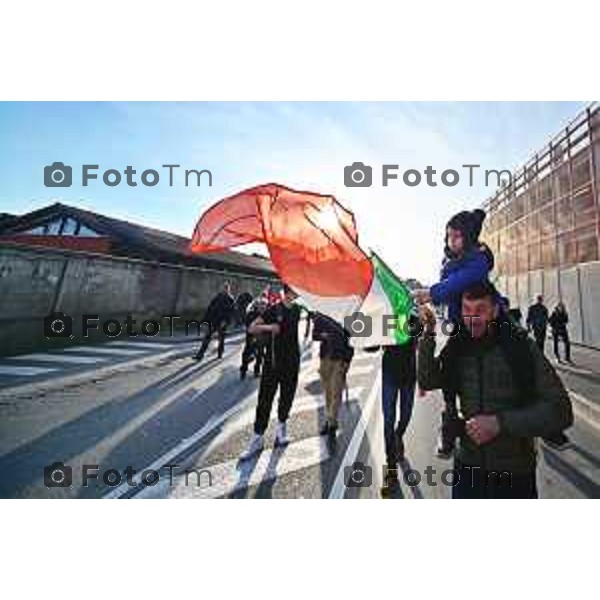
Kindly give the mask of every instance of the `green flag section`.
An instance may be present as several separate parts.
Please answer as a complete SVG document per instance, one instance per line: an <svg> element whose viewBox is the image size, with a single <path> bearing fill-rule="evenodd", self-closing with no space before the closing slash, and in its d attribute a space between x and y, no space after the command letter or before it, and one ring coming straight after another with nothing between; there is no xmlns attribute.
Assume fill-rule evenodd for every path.
<svg viewBox="0 0 600 600"><path fill-rule="evenodd" d="M371 258L374 269L374 274L380 285L386 297L389 308L389 314L395 316L395 327L393 330L393 337L396 344L402 345L408 342L410 338L407 323L414 306L409 288L405 285L376 253L372 252Z"/></svg>

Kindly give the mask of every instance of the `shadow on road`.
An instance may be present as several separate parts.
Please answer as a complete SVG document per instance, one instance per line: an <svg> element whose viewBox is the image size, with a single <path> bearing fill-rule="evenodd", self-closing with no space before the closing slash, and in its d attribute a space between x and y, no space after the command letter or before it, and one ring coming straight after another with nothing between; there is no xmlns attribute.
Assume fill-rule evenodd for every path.
<svg viewBox="0 0 600 600"><path fill-rule="evenodd" d="M587 476L576 469L554 451L545 447L542 450L544 459L547 465L558 472L569 482L583 493L587 498L600 498L600 486Z"/></svg>

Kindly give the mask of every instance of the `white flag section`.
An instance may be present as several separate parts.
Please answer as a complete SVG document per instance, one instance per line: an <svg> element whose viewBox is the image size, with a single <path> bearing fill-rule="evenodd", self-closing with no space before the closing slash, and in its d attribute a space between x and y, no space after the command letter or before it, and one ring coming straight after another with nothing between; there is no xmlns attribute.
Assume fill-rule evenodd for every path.
<svg viewBox="0 0 600 600"><path fill-rule="evenodd" d="M373 279L369 292L364 300L358 296L336 297L327 297L314 295L301 290L296 290L300 296L300 302L309 309L329 316L347 329L351 336L351 345L356 348L384 345L393 345L406 342L406 335L399 335L399 331L403 331L408 318L407 314L398 312L394 307L390 299L392 292L386 293L379 276L379 271L375 270L376 275ZM404 294L406 290L402 289L399 293Z"/></svg>

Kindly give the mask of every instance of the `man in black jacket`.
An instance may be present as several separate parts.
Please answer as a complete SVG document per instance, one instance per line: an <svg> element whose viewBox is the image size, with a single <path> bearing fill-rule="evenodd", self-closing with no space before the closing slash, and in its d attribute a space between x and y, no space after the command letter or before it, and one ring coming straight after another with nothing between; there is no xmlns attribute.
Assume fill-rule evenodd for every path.
<svg viewBox="0 0 600 600"><path fill-rule="evenodd" d="M216 331L218 338L218 357L222 358L224 351L224 342L226 329L233 314L235 306L234 298L231 293L231 286L229 282L224 283L223 290L212 299L204 316L204 320L208 325L208 330L197 353L193 358L198 361L202 360L212 337Z"/></svg>
<svg viewBox="0 0 600 600"><path fill-rule="evenodd" d="M267 335L270 341L265 355L258 394L258 399L254 424L254 434L247 448L239 458L246 461L264 449L264 434L268 427L275 394L279 391L277 416L278 420L275 433L275 447L288 445L287 423L296 391L300 365L300 350L298 336L298 326L300 318L300 306L294 302L298 295L284 283L282 301L271 306L249 326L248 331L251 335Z"/></svg>
<svg viewBox="0 0 600 600"><path fill-rule="evenodd" d="M462 303L463 324L458 335L450 338L438 357L435 352L435 316L424 307L421 312L426 331L419 341L418 366L418 381L423 391L446 387L456 391L464 427L455 461L454 498L537 498L536 471L537 458L535 438L546 436L565 429L573 423L573 416L570 398L556 372L534 342L500 315L495 297L496 291L492 284L486 282L473 286L464 292Z"/></svg>
<svg viewBox="0 0 600 600"><path fill-rule="evenodd" d="M349 334L340 323L327 316L320 313L313 313L313 340L320 342L320 364L319 371L322 389L325 395L325 407L326 419L320 433L327 436L328 449L332 454L335 452L338 426L338 415L343 393L346 386L346 377L354 352L349 342Z"/></svg>
<svg viewBox="0 0 600 600"><path fill-rule="evenodd" d="M543 354L547 332L548 318L548 311L543 302L543 295L537 295L537 302L529 307L526 324L529 332L533 331L534 337L539 348Z"/></svg>
<svg viewBox="0 0 600 600"><path fill-rule="evenodd" d="M565 347L565 358L568 363L571 363L570 342L567 327L569 320L568 314L563 303L559 302L553 311L549 319L549 322L552 332L554 347L554 353L559 364L561 361L559 350L559 339L562 339Z"/></svg>

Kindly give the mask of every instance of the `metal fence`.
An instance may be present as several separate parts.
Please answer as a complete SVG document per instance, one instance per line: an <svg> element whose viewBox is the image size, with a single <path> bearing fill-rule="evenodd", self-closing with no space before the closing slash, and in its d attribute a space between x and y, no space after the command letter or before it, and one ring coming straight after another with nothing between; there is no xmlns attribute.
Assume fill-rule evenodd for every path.
<svg viewBox="0 0 600 600"><path fill-rule="evenodd" d="M572 121L540 151L512 175L511 181L507 182L483 205L488 215L482 237L495 254L499 287L510 297L512 304L525 308L537 293L545 294L548 307L560 300L564 301L572 317L572 335L576 341L600 347L600 317L593 301L600 289L599 247L600 239L599 185L600 179L600 105L592 104Z"/></svg>

